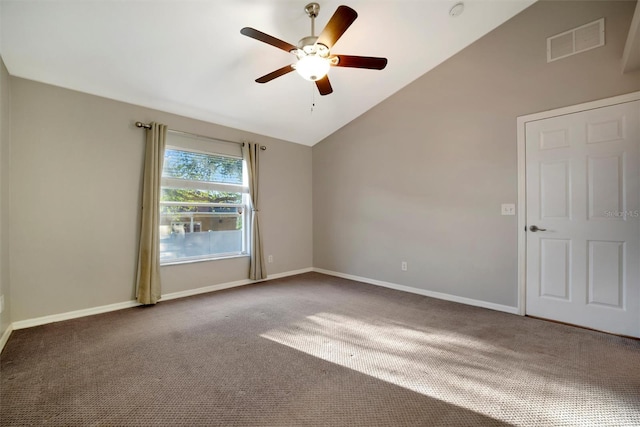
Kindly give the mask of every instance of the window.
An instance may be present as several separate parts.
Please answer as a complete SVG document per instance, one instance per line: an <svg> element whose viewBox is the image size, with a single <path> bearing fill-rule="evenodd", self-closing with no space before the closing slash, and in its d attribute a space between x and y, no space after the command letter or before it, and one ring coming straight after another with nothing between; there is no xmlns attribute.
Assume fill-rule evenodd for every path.
<svg viewBox="0 0 640 427"><path fill-rule="evenodd" d="M237 155L220 154L202 149L214 150L216 146L215 142L189 136L168 134L165 153L161 187L160 216L160 264L210 259L247 254L248 241L247 224L247 195L246 176L239 150Z"/></svg>

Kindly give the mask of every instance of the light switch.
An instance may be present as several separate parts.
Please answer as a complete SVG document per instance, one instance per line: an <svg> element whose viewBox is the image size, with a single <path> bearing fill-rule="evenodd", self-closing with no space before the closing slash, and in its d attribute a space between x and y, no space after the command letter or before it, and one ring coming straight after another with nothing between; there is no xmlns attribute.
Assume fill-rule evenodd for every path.
<svg viewBox="0 0 640 427"><path fill-rule="evenodd" d="M516 213L515 204L502 204L501 207L501 215L515 215Z"/></svg>

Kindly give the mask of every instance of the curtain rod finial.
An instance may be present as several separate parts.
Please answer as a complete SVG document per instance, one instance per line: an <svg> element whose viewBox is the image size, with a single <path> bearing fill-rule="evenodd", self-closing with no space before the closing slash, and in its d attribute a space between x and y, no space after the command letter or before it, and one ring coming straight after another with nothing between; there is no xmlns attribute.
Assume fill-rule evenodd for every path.
<svg viewBox="0 0 640 427"><path fill-rule="evenodd" d="M135 121L135 126L139 128L151 129L151 125L147 124L137 121L136 123Z"/></svg>

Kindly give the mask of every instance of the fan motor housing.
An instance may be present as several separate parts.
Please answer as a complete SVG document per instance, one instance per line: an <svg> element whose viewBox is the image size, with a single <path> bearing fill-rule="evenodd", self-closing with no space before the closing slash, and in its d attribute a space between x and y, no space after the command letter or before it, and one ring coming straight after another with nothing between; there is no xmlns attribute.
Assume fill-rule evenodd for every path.
<svg viewBox="0 0 640 427"><path fill-rule="evenodd" d="M311 55L319 56L325 58L329 56L329 48L322 44L316 43L318 36L308 36L301 39L298 44L298 49L292 52L299 58L304 56Z"/></svg>
<svg viewBox="0 0 640 427"><path fill-rule="evenodd" d="M315 45L316 41L317 41L318 37L314 36L309 36L302 38L298 43L298 48L304 50L305 47L309 47Z"/></svg>

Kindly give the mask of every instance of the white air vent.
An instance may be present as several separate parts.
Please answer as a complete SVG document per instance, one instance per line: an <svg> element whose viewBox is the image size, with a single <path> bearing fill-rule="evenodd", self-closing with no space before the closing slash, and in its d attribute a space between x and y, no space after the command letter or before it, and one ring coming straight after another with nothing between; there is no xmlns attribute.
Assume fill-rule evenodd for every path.
<svg viewBox="0 0 640 427"><path fill-rule="evenodd" d="M563 58L579 53L599 47L604 46L605 42L605 36L604 17L598 20L548 38L547 41L547 62L551 62Z"/></svg>

